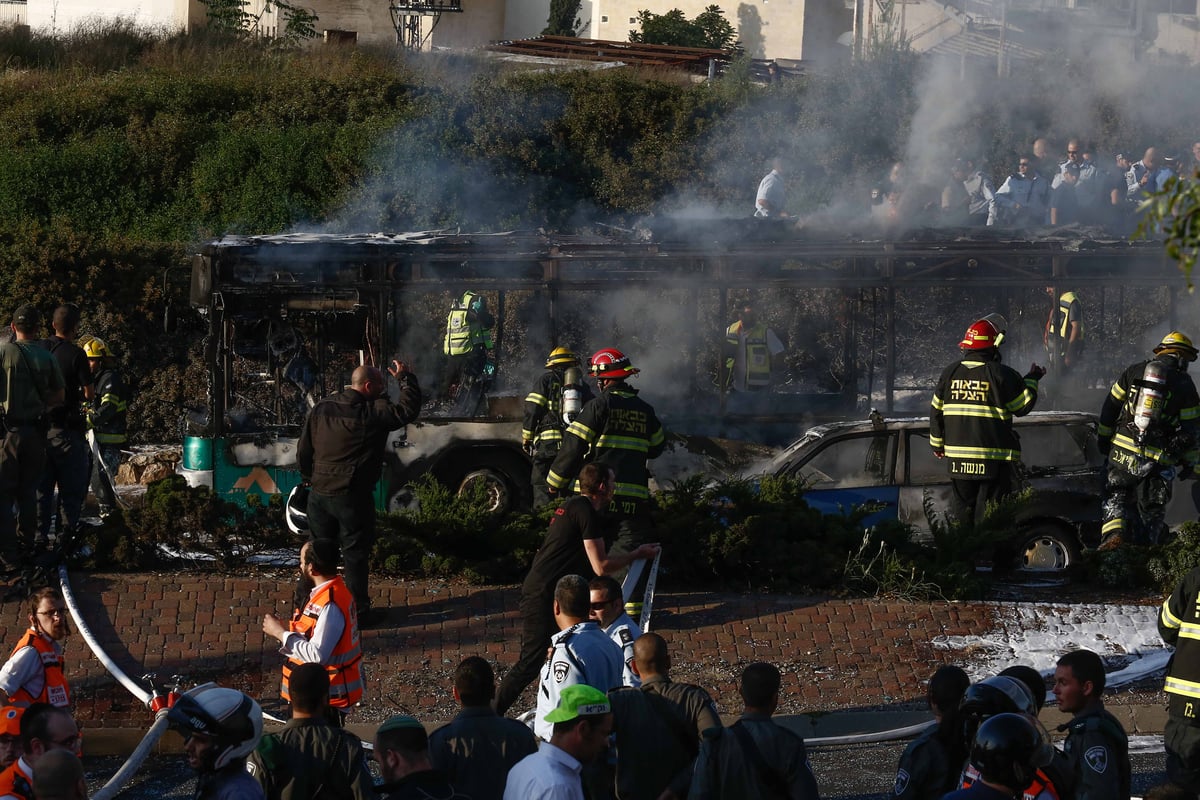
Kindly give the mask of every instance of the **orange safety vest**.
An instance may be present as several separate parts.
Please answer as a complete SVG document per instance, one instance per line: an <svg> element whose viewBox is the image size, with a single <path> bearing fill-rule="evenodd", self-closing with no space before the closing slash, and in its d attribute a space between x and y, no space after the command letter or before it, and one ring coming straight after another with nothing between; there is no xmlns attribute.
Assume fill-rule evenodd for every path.
<svg viewBox="0 0 1200 800"><path fill-rule="evenodd" d="M20 757L0 773L0 797L12 796L29 799L33 799L32 784L32 776L26 773L21 767L24 759Z"/></svg>
<svg viewBox="0 0 1200 800"><path fill-rule="evenodd" d="M362 657L358 630L356 609L352 595L342 579L338 577L326 583L315 595L310 598L303 611L298 611L290 623L289 630L310 638L320 615L325 606L332 602L342 613L346 623L328 663L324 664L330 680L330 706L337 708L349 708L361 701L363 686L360 665ZM284 700L290 702L289 682L292 670L304 662L291 656L283 667L281 694Z"/></svg>
<svg viewBox="0 0 1200 800"><path fill-rule="evenodd" d="M1023 800L1036 800L1040 797L1044 800L1059 800L1061 794L1053 781L1042 769L1038 768L1031 783L1023 792ZM979 777L978 769L968 762L963 774L960 788L965 789L970 787Z"/></svg>
<svg viewBox="0 0 1200 800"><path fill-rule="evenodd" d="M44 636L31 627L19 641L12 651L11 658L22 648L33 647L39 654L43 668L45 681L41 693L35 697L22 686L11 695L9 702L13 706L27 707L35 702L45 702L57 707L69 707L69 688L65 677L63 658L60 650L53 641Z"/></svg>

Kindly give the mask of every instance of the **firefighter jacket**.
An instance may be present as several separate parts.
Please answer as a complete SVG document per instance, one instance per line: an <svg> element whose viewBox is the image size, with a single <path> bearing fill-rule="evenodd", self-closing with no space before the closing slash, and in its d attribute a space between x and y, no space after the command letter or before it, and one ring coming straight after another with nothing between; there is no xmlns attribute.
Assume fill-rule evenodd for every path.
<svg viewBox="0 0 1200 800"><path fill-rule="evenodd" d="M479 346L490 352L494 347L491 329L494 319L477 301L478 295L468 291L452 308L447 318L447 325L443 348L444 356L461 356L472 352Z"/></svg>
<svg viewBox="0 0 1200 800"><path fill-rule="evenodd" d="M10 659L16 656L18 652L24 648L29 647L36 651L40 659L44 674L44 683L41 691L37 696L33 695L23 686L10 693L10 705L26 707L36 702L45 702L57 707L68 707L70 703L69 689L64 670L63 650L58 643L30 627L25 633L13 649Z"/></svg>
<svg viewBox="0 0 1200 800"><path fill-rule="evenodd" d="M277 733L264 735L247 761L247 771L261 786L268 800L375 800L373 782L359 738L348 731L333 726L322 718L293 718Z"/></svg>
<svg viewBox="0 0 1200 800"><path fill-rule="evenodd" d="M360 639L356 621L357 615L352 595L341 577L337 577L316 588L303 609L297 612L289 626L290 631L310 639L325 606L332 603L340 611L345 622L340 635L328 660L322 663L328 673L330 682L330 706L348 710L362 699L363 684L360 666L362 658ZM304 662L292 655L284 665L281 692L282 699L290 702L289 680L292 670Z"/></svg>
<svg viewBox="0 0 1200 800"><path fill-rule="evenodd" d="M92 410L90 420L96 441L100 444L120 445L127 441L127 416L129 393L125 383L120 375L115 369L104 366L96 377Z"/></svg>
<svg viewBox="0 0 1200 800"><path fill-rule="evenodd" d="M32 785L32 769L22 755L7 768L0 772L0 799L17 798L21 800L32 800L33 796Z"/></svg>
<svg viewBox="0 0 1200 800"><path fill-rule="evenodd" d="M543 666L537 699L534 732L540 739L549 742L552 734L553 724L545 721L544 717L557 707L562 689L571 685L585 684L604 692L622 685L622 655L620 650L604 633L594 620L578 623L555 634L551 639L550 655Z"/></svg>
<svg viewBox="0 0 1200 800"><path fill-rule="evenodd" d="M1038 379L1031 374L1023 378L1014 370L1000 363L998 353L993 350L965 352L963 359L947 367L939 380L932 402L930 421L930 444L935 452L944 452L949 464L952 479L988 480L996 477L1002 463L1020 461L1019 439L1012 426L1012 417L1026 415L1034 409L1038 394Z"/></svg>
<svg viewBox="0 0 1200 800"><path fill-rule="evenodd" d="M1158 623L1158 630L1164 642L1175 647L1165 679L1164 690L1169 694L1171 715L1196 724L1200 717L1200 566L1190 571L1177 585L1161 607Z"/></svg>
<svg viewBox="0 0 1200 800"><path fill-rule="evenodd" d="M1200 397L1192 380L1178 365L1178 360L1172 356L1159 356L1155 360L1167 366L1166 395L1161 405L1153 405L1153 420L1142 434L1134 421L1138 410L1138 398L1148 360L1127 368L1113 385L1102 407L1097 433L1103 450L1111 442L1110 462L1134 474L1145 471L1143 466L1156 464L1168 467L1178 464L1193 466L1197 463L1197 438L1200 433Z"/></svg>
<svg viewBox="0 0 1200 800"><path fill-rule="evenodd" d="M564 370L548 369L539 378L525 398L522 437L523 443L530 443L542 449L544 445L555 452L560 448L567 423L562 418L562 397L564 382ZM580 383L581 403L588 403L594 396L589 386Z"/></svg>
<svg viewBox="0 0 1200 800"><path fill-rule="evenodd" d="M1131 787L1131 769L1128 752L1128 738L1120 722L1100 705L1080 714L1063 726L1068 732L1063 744L1064 768L1073 779L1073 800L1129 800Z"/></svg>
<svg viewBox="0 0 1200 800"><path fill-rule="evenodd" d="M399 375L400 401L394 405L385 396L371 400L355 389L349 389L322 400L309 413L298 444L297 458L302 478L311 482L313 491L326 496L336 496L359 492L368 493L373 491L381 475L388 432L402 427L418 418L421 402L421 392L415 376L409 373Z"/></svg>
<svg viewBox="0 0 1200 800"><path fill-rule="evenodd" d="M611 467L616 473L615 501L645 501L649 498L647 461L661 454L665 446L665 433L652 407L638 397L638 392L621 381L615 381L597 397L586 404L566 431L562 449L551 466L547 479L548 485L557 490L562 490L573 484L585 461L601 462Z"/></svg>
<svg viewBox="0 0 1200 800"><path fill-rule="evenodd" d="M1062 294L1058 301L1051 324L1049 333L1055 343L1055 356L1067 355L1070 333L1070 326L1073 321L1079 324L1079 334L1074 346L1078 349L1082 347L1084 336L1084 329L1081 308L1077 295L1069 291Z"/></svg>
<svg viewBox="0 0 1200 800"><path fill-rule="evenodd" d="M744 713L733 726L706 731L696 763L693 780L688 797L692 800L708 800L712 798L786 798L790 800L818 800L818 789L808 758L804 740L799 735L774 723L769 715L760 713Z"/></svg>

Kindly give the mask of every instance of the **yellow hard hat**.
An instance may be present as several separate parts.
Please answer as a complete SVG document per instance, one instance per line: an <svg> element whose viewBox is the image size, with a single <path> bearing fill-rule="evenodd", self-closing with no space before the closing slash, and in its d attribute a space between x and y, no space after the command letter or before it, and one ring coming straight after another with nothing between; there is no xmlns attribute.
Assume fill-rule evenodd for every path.
<svg viewBox="0 0 1200 800"><path fill-rule="evenodd" d="M1190 338L1181 332L1177 331L1172 331L1164 337L1161 342L1152 350L1156 355L1166 353L1179 355L1190 361L1195 361L1199 352L1193 344Z"/></svg>
<svg viewBox="0 0 1200 800"><path fill-rule="evenodd" d="M114 356L105 342L97 337L90 337L82 344L85 355L88 359L98 359Z"/></svg>
<svg viewBox="0 0 1200 800"><path fill-rule="evenodd" d="M549 368L557 366L578 366L580 362L578 357L572 351L565 347L559 347L550 352L544 367Z"/></svg>

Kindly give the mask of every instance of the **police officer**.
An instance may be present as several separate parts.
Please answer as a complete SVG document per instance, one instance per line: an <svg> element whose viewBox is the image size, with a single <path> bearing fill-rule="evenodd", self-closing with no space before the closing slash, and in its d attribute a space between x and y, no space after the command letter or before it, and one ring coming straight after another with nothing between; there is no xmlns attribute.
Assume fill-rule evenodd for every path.
<svg viewBox="0 0 1200 800"><path fill-rule="evenodd" d="M604 692L621 686L623 665L620 649L607 637L594 620L589 619L590 595L587 580L580 575L567 575L560 579L555 588L553 612L560 631L552 637L549 653L542 670L537 700L534 733L544 741L550 741L554 725L544 719L558 706L561 691L568 686L584 684Z"/></svg>
<svg viewBox="0 0 1200 800"><path fill-rule="evenodd" d="M959 769L966 758L967 748L962 742L957 723L957 708L970 682L966 672L955 666L942 666L930 678L927 694L927 702L936 722L907 746L899 761L892 794L898 800L918 800L938 797L958 787Z"/></svg>
<svg viewBox="0 0 1200 800"><path fill-rule="evenodd" d="M486 297L473 291L465 291L454 303L447 317L447 326L443 346L443 352L447 359L442 395L448 398L453 384L463 384L465 378L480 380L486 377L489 369L494 370L494 343L491 329L495 323L494 318L486 308Z"/></svg>
<svg viewBox="0 0 1200 800"><path fill-rule="evenodd" d="M41 331L41 315L33 305L23 304L14 312L11 325L16 341L0 344L0 369L3 379L0 389L0 408L3 412L3 439L0 443L0 568L15 570L22 559L22 552L32 548L38 531L38 491L46 464L46 435L49 411L64 404L65 383L57 361L48 351L36 344L36 337Z"/></svg>
<svg viewBox="0 0 1200 800"><path fill-rule="evenodd" d="M1038 381L1046 371L1035 363L1024 377L1001 362L999 343L1002 333L990 320L982 319L969 326L959 344L963 357L945 369L940 378L932 402L930 421L930 444L936 457L948 459L952 485L951 514L959 520L981 522L988 503L999 500L1014 491L1015 465L1020 461L1020 445L1012 425L1013 416L1025 416L1034 409L1038 394Z"/></svg>
<svg viewBox="0 0 1200 800"><path fill-rule="evenodd" d="M579 412L583 404L593 399L592 390L583 382L579 358L566 347L558 347L550 353L545 364L545 371L537 380L525 399L522 433L522 445L532 456L531 482L534 508L550 503L547 479L549 469L562 446L564 430Z"/></svg>
<svg viewBox="0 0 1200 800"><path fill-rule="evenodd" d="M794 732L774 723L771 717L778 705L781 678L779 670L770 664L760 662L748 666L742 673L739 690L745 705L742 716L729 728L717 728L706 731L699 753L688 797L694 800L786 797L792 800L818 800L818 789L808 758L804 740Z"/></svg>
<svg viewBox="0 0 1200 800"><path fill-rule="evenodd" d="M104 341L93 336L84 342L83 348L94 379L91 407L87 418L93 431L100 460L92 477L92 489L98 503L100 515L104 518L113 512L118 504L114 488L115 478L120 465L122 447L127 443L127 423L129 391L117 368L114 354Z"/></svg>
<svg viewBox="0 0 1200 800"><path fill-rule="evenodd" d="M591 605L591 618L596 621L607 636L621 649L625 667L623 673L623 685L630 687L639 687L640 680L634 667L634 644L642 634L640 627L625 613L622 593L620 583L610 576L602 575L592 579L589 584Z"/></svg>
<svg viewBox="0 0 1200 800"><path fill-rule="evenodd" d="M50 411L47 439L47 462L39 493L39 518L38 545L46 546L54 518L61 507L59 535L67 539L77 530L87 491L91 467L89 449L86 440L86 418L84 412L84 402L93 399L93 383L91 370L84 350L75 343L80 321L79 307L67 304L56 307L52 320L54 334L41 343L57 360L65 382L64 404Z"/></svg>
<svg viewBox="0 0 1200 800"><path fill-rule="evenodd" d="M1098 655L1088 650L1076 650L1063 655L1057 662L1053 691L1058 701L1060 711L1074 715L1071 720L1059 728L1068 732L1063 748L1066 772L1073 777L1073 797L1077 800L1126 800L1130 797L1131 769L1128 752L1128 738L1119 721L1104 709L1102 696L1106 681L1103 663Z"/></svg>
<svg viewBox="0 0 1200 800"><path fill-rule="evenodd" d="M607 463L616 473L615 494L607 512L617 525L617 538L613 548L613 553L629 553L645 542L653 526L650 515L647 460L660 456L666 446L664 430L652 407L638 396L638 392L626 383L626 379L639 372L622 352L614 348L605 348L594 353L589 362L589 372L596 379L600 395L587 403L566 430L562 449L552 465L547 479L551 494L567 491L586 458ZM634 602L626 607L636 622L641 610L641 602ZM641 600L636 584L633 596Z"/></svg>
<svg viewBox="0 0 1200 800"><path fill-rule="evenodd" d="M340 542L346 583L352 594L361 626L374 621L368 587L370 554L374 543L376 518L374 492L381 475L388 432L403 427L419 416L422 395L416 378L404 363L393 359L389 372L399 383L399 404L394 404L386 397L383 374L376 366L360 365L351 375L351 388L320 401L308 415L297 448L297 459L303 481L312 483L306 511L312 539Z"/></svg>
<svg viewBox="0 0 1200 800"><path fill-rule="evenodd" d="M1162 605L1158 621L1158 630L1164 642L1174 647L1174 654L1169 662L1164 688L1168 695L1168 717L1164 729L1164 744L1167 776L1170 782L1188 791L1193 797L1200 796L1200 639L1192 635L1182 635L1185 624L1190 631L1200 629L1200 567L1195 567L1183 578Z"/></svg>
<svg viewBox="0 0 1200 800"><path fill-rule="evenodd" d="M1103 516L1101 548L1116 547L1126 538L1136 542L1157 543L1163 530L1163 519L1177 466L1190 470L1197 464L1197 437L1200 432L1200 396L1187 372L1188 365L1196 359L1198 352L1186 335L1173 330L1153 349L1154 357L1126 368L1112 387L1101 410L1098 431L1098 446L1109 458Z"/></svg>

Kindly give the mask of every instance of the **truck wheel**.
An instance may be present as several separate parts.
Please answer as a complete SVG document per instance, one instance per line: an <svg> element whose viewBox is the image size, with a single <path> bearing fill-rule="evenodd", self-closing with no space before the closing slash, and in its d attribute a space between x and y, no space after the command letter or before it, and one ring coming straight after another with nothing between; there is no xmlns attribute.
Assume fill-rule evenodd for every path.
<svg viewBox="0 0 1200 800"><path fill-rule="evenodd" d="M1050 522L1041 522L1033 525L1021 534L1017 555L1017 568L1024 573L1038 573L1047 577L1065 577L1066 573L1077 565L1080 557L1078 540L1075 532L1066 525Z"/></svg>
<svg viewBox="0 0 1200 800"><path fill-rule="evenodd" d="M516 494L507 475L500 468L490 466L474 469L463 476L456 489L457 494L461 495L475 492L477 484L482 484L485 497L485 508L489 513L498 515L506 513L516 506L517 502Z"/></svg>

